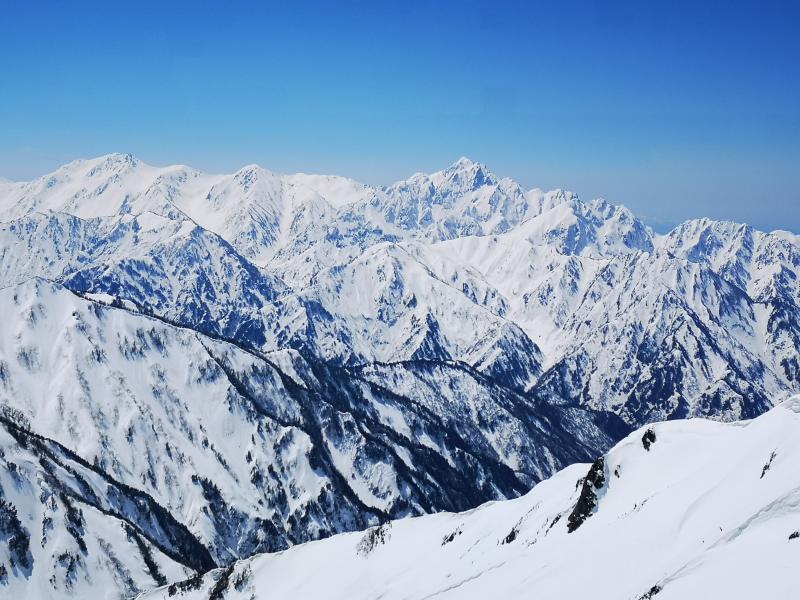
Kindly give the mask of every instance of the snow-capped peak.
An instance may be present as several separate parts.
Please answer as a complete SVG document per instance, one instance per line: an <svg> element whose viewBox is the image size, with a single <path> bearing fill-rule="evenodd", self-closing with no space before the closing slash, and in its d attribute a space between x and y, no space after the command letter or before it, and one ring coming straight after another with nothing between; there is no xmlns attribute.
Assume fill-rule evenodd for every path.
<svg viewBox="0 0 800 600"><path fill-rule="evenodd" d="M61 173L82 176L95 177L104 174L109 174L120 173L141 166L148 166L130 153L110 153L89 159L77 159L59 168L55 173Z"/></svg>
<svg viewBox="0 0 800 600"><path fill-rule="evenodd" d="M441 195L456 194L462 194L479 188L486 185L495 185L498 180L488 169L485 165L475 162L468 158L461 157L449 167L430 176L431 180Z"/></svg>
<svg viewBox="0 0 800 600"><path fill-rule="evenodd" d="M762 233L745 226L699 220L658 239L626 208L600 200L584 202L566 191L526 191L511 179L498 179L483 165L464 158L441 171L377 189L338 176L279 175L252 164L228 175L208 175L183 167L154 167L120 154L72 163L41 179L0 188L0 399L0 415L14 420L0 425L0 590L7 574L24 596L30 587L74 597L98 582L129 593L209 562L184 560L180 547L194 548L221 563L396 517L476 507L482 501L518 495L565 464L596 458L634 427L656 420L701 416L727 420L755 417L800 387L800 249L794 236ZM575 485L587 469L566 481L555 512L536 512L536 527L515 527L532 506L483 546L492 565L516 540L548 544L540 535L582 536L605 521L599 512L578 532L565 531L565 507L601 474ZM647 461L670 446L657 425L655 450L627 444ZM457 525L434 535L434 547L454 549ZM623 483L606 492L635 490L638 514L651 489ZM147 528L158 505L173 517L156 520L176 534ZM358 535L359 561L374 550L372 533ZM615 536L564 550L589 553ZM612 597L651 598L638 586ZM616 525L630 509L604 512ZM109 491L107 474L128 487ZM658 462L648 483L661 484ZM444 579L440 589L467 590ZM79 470L52 461L54 452ZM20 432L16 422L28 423L36 432Z"/></svg>
<svg viewBox="0 0 800 600"><path fill-rule="evenodd" d="M239 169L233 176L233 180L243 187L246 192L250 187L259 180L268 179L279 177L274 173L256 164L250 164Z"/></svg>
<svg viewBox="0 0 800 600"><path fill-rule="evenodd" d="M95 169L106 171L110 170L115 171L126 169L135 168L143 163L130 153L112 153L94 160L95 165Z"/></svg>

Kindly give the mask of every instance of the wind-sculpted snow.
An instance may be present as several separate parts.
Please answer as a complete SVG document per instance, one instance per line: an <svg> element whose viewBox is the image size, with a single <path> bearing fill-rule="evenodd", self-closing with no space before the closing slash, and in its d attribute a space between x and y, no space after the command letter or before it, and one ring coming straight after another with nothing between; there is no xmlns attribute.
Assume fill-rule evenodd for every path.
<svg viewBox="0 0 800 600"><path fill-rule="evenodd" d="M224 597L230 600L316 598L356 600L362 598L535 598L567 600L591 597L637 600L703 598L792 598L797 594L796 565L800 557L800 495L796 475L800 467L800 399L793 400L748 423L724 424L700 419L656 424L633 433L592 464L575 464L544 481L522 498L487 504L469 512L440 514L396 521L364 532L346 534L299 546L278 554L265 554L211 572L183 594L173 585L144 596L149 599L169 598L172 593L187 600Z"/></svg>

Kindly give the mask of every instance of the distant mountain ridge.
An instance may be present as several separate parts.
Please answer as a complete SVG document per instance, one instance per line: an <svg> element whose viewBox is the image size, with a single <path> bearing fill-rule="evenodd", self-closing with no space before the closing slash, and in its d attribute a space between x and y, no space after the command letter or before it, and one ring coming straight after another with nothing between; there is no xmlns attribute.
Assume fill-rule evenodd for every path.
<svg viewBox="0 0 800 600"><path fill-rule="evenodd" d="M403 517L445 510L464 511L492 499L514 498L569 464L593 460L633 429L653 421L700 416L725 421L756 417L800 389L800 244L796 235L704 219L687 222L658 236L627 209L601 200L584 201L566 191L527 190L465 157L443 170L379 189L337 176L275 174L252 164L231 175L207 175L185 166L152 167L128 154L73 162L35 181L0 186L0 333L0 410L29 433L0 435L0 565L18 585L37 585L42 597L69 597L91 590L100 579L115 594L131 594L203 569L175 558L189 545L218 564ZM53 466L45 447L62 448L84 462ZM164 511L161 529L143 526ZM19 560L26 539L32 564Z"/></svg>
<svg viewBox="0 0 800 600"><path fill-rule="evenodd" d="M294 348L324 360L347 365L423 358L460 360L507 380L519 389L549 385L584 390L588 381L607 376L590 341L605 330L626 379L650 378L651 365L666 361L674 343L688 356L720 365L676 367L665 381L649 383L675 401L662 405L657 416L718 412L724 419L751 416L765 409L771 399L797 390L799 335L797 319L790 318L798 303L798 237L787 232L762 233L746 226L707 220L688 221L661 237L624 208L599 200L584 202L569 192L528 190L464 157L438 173L422 174L380 189L335 176L278 175L252 165L232 175L207 175L184 166L153 168L130 155L112 155L73 163L33 182L13 184L0 201L4 285L41 275L81 293L105 293L135 303L141 310L264 350ZM635 426L639 410L621 410L633 396L650 405L645 389L621 381L583 392L581 402L619 412ZM688 335L714 357L700 357L675 335ZM686 322L685 334L653 323L671 311L670 323ZM558 374L559 369L585 373L575 387ZM735 380L746 374L754 388L745 390ZM588 311L580 320L573 311Z"/></svg>

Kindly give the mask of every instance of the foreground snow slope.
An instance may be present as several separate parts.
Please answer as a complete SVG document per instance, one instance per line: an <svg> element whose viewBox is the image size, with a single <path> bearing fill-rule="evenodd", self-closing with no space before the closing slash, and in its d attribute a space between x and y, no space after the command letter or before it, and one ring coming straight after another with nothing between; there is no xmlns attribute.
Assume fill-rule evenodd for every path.
<svg viewBox="0 0 800 600"><path fill-rule="evenodd" d="M489 503L467 513L434 515L397 521L362 533L346 534L298 546L281 553L260 555L196 579L160 589L146 598L269 598L275 600L293 598L357 599L362 598L527 598L568 600L587 597L625 599L749 598L795 598L797 593L796 568L800 561L800 460L800 397L794 397L752 421L727 424L699 419L659 423L632 433L596 463L569 466L519 499Z"/></svg>

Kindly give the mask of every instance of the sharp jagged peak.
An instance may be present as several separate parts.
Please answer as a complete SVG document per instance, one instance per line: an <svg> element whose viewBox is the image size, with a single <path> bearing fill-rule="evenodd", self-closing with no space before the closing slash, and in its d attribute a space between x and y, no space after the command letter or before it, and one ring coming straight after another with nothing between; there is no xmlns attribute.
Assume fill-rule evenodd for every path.
<svg viewBox="0 0 800 600"><path fill-rule="evenodd" d="M161 175L169 175L178 172L185 172L197 175L203 174L203 172L185 164L172 164L161 166L157 166L147 163L130 152L114 152L90 158L82 158L74 160L61 166L51 173L46 174L36 179L46 179L64 174L72 176L96 176L102 174L120 174L143 170L154 171L154 176Z"/></svg>
<svg viewBox="0 0 800 600"><path fill-rule="evenodd" d="M405 180L399 181L385 188L387 190L413 188L419 189L433 187L429 190L432 194L436 190L448 193L462 193L480 188L485 185L496 185L500 180L484 164L474 161L466 156L462 156L446 168L431 173L417 172Z"/></svg>
<svg viewBox="0 0 800 600"><path fill-rule="evenodd" d="M438 187L446 185L454 185L460 188L466 186L473 189L489 184L491 185L496 184L498 180L494 174L483 164L462 156L446 169L432 176Z"/></svg>
<svg viewBox="0 0 800 600"><path fill-rule="evenodd" d="M17 186L23 188L29 185L48 188L71 181L77 181L83 178L93 178L98 186L107 178L126 177L131 174L143 174L141 181L159 181L176 177L195 177L208 176L209 185L216 185L214 181L233 180L246 189L251 189L254 185L280 181L308 187L325 198L331 198L334 205L340 207L360 201L369 190L379 194L385 192L392 196L399 192L398 197L434 198L434 196L456 198L487 187L501 186L501 193L517 195L519 191L543 210L562 204L578 202L583 205L591 205L595 210L613 211L631 219L637 216L624 207L601 198L586 200L567 190L559 189L548 191L535 187L527 190L512 178L497 176L483 163L463 155L443 169L430 173L419 172L406 179L385 187L376 187L361 183L356 180L331 174L295 173L278 173L255 163L245 165L229 175L207 173L182 164L159 166L150 165L129 152L114 152L95 157L74 160L47 174L33 180L16 182L0 177L0 184L5 190ZM676 226L674 235L689 230L709 227L735 229L743 226L739 223L702 218L689 220ZM797 234L785 232L784 236L796 243ZM334 190L320 189L320 185L332 185Z"/></svg>
<svg viewBox="0 0 800 600"><path fill-rule="evenodd" d="M462 156L449 166L447 170L463 170L470 169L474 167L481 167L485 168L485 165L477 162L465 156Z"/></svg>
<svg viewBox="0 0 800 600"><path fill-rule="evenodd" d="M331 174L295 173L278 173L255 163L245 165L229 175L235 180L254 183L255 181L276 178L285 179L294 183L313 180L324 181L346 182L358 188L387 189L409 185L431 185L446 192L459 193L477 189L485 185L497 185L501 180L512 182L511 179L498 177L483 163L462 156L444 169L430 173L418 172L407 179L383 188L376 188L349 178ZM176 170L191 172L197 175L208 174L184 164L157 166L149 165L131 153L115 152L91 158L76 159L37 179L45 180L66 175L70 178L87 176L94 177L103 174L117 175L142 169L152 169L162 173L169 173ZM14 183L8 180L3 183Z"/></svg>
<svg viewBox="0 0 800 600"><path fill-rule="evenodd" d="M213 184L208 191L207 199L215 198L214 202L226 204L232 207L238 205L243 208L255 199L279 194L282 187L282 176L266 169L257 164L249 164L240 168L232 174L215 176L208 182Z"/></svg>

